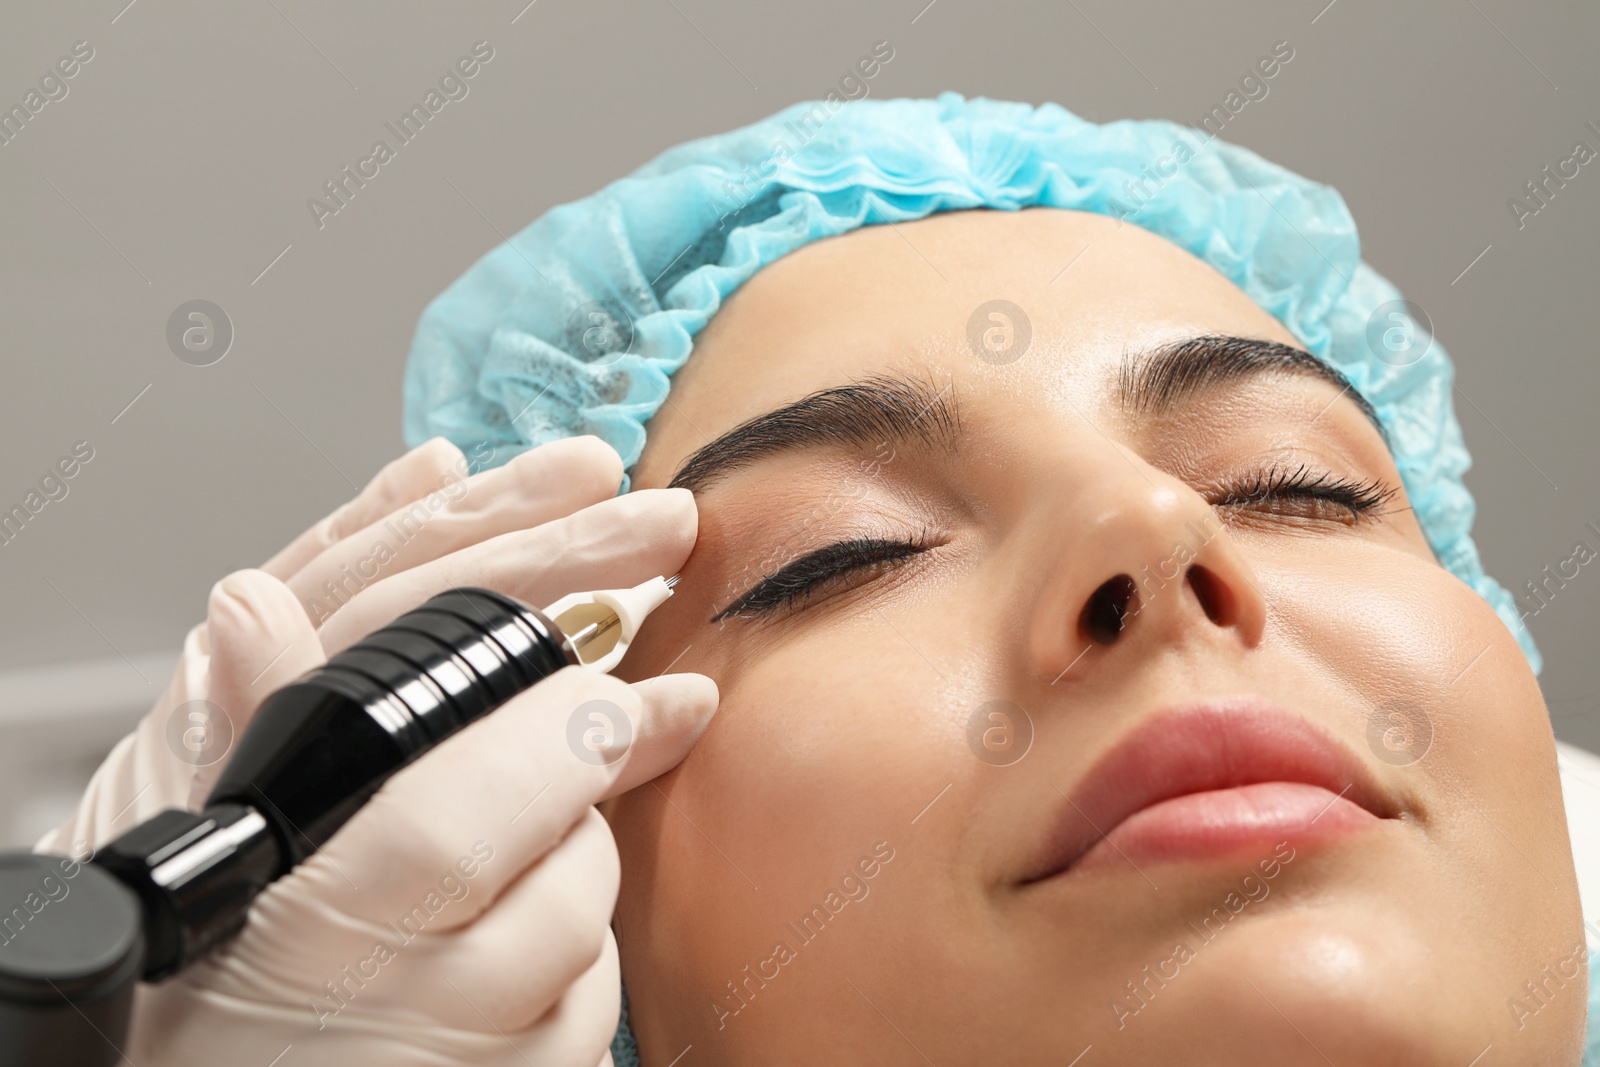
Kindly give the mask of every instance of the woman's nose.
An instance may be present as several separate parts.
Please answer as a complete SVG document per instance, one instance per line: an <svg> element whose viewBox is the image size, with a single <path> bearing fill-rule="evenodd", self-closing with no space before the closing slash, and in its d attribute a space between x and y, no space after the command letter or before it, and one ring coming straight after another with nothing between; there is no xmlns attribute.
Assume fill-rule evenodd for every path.
<svg viewBox="0 0 1600 1067"><path fill-rule="evenodd" d="M1064 498L1054 520L1066 535L1056 540L1054 568L1033 624L1033 651L1038 668L1056 678L1090 649L1225 639L1247 648L1260 643L1267 613L1253 570L1212 508L1194 489L1152 468L1123 470Z"/></svg>

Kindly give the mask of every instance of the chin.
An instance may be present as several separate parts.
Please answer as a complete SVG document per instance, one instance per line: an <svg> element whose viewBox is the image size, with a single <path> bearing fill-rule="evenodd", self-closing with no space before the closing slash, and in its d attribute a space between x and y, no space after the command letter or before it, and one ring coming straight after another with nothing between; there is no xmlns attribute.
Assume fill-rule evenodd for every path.
<svg viewBox="0 0 1600 1067"><path fill-rule="evenodd" d="M1506 1001L1519 984L1493 956L1495 939L1486 937L1476 947L1463 939L1441 952L1437 935L1408 923L1405 917L1352 905L1333 909L1316 906L1259 916L1256 922L1206 946L1177 978L1154 992L1122 1029L1096 1046L1114 1054L1102 1062L1124 1064L1170 1062L1192 1067L1448 1067L1488 1064L1477 1058L1491 1045L1494 1064L1533 1067L1578 1067L1587 994L1577 981L1519 1030L1513 1023ZM1388 906L1416 907L1418 897Z"/></svg>

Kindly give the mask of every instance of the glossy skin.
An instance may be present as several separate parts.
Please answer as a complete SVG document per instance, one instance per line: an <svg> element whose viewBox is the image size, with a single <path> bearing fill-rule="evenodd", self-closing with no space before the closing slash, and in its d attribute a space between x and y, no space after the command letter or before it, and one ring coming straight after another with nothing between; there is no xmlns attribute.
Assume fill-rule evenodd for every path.
<svg viewBox="0 0 1600 1067"><path fill-rule="evenodd" d="M763 459L699 492L699 538L675 597L653 617L621 673L700 670L719 682L722 707L707 734L676 771L606 805L624 865L616 928L644 1063L663 1067L692 1044L681 1064L1067 1064L1092 1044L1082 1064L1465 1065L1492 1043L1496 1064L1576 1064L1585 1006L1584 977L1549 981L1583 934L1550 727L1538 687L1513 637L1480 598L1437 564L1400 491L1374 516L1296 499L1212 509L1217 482L1279 463L1400 486L1384 442L1353 401L1329 383L1283 374L1214 389L1161 416L1129 412L1115 391L1123 352L1213 333L1299 345L1283 326L1202 261L1137 227L1076 211L955 212L817 242L771 265L736 292L705 330L650 432L634 485L665 486L688 455L741 422L818 390L890 371L914 374L958 401L964 436L951 457L917 447L816 449ZM1373 806L1298 833L1220 836L1216 845L1086 862L1060 876L1028 882L1071 816L1066 800L1111 748L1154 715L1216 697L1270 702L1305 721L1365 768ZM913 537L925 532L933 550L838 581L764 618L707 621L766 571L845 536ZM1185 577L1156 586L1109 644L1086 632L1084 608L1108 579L1169 567L1180 544ZM977 359L966 337L972 309L999 296L1026 309L1034 336L1023 358L1001 366ZM979 759L968 738L974 713L996 699L1016 705L1032 726L1031 748L1016 762ZM1370 715L1398 700L1426 715L1433 742L1416 761L1367 740ZM793 926L817 904L834 909L813 941ZM1222 932L1204 940L1196 928L1220 907ZM1183 815L1156 828L1193 840ZM1545 982L1544 1004L1529 999L1523 981Z"/></svg>

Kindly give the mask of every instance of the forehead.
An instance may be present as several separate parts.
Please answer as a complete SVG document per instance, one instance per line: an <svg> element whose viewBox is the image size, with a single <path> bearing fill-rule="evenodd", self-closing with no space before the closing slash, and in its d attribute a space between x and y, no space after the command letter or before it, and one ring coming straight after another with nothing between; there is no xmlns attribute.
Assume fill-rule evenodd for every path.
<svg viewBox="0 0 1600 1067"><path fill-rule="evenodd" d="M1203 333L1245 336L1300 346L1285 328L1212 267L1170 242L1134 225L1099 215L1049 208L1013 212L982 210L950 212L907 223L875 225L812 243L764 268L734 293L696 338L694 355L675 377L669 401L651 422L648 445L634 475L638 486L665 485L679 461L695 449L743 421L809 393L886 370L903 370L954 383L959 394L999 387L1047 402L1049 397L1113 379L1123 354ZM1026 349L985 360L985 330L999 329L987 343L1014 343L1026 331Z"/></svg>

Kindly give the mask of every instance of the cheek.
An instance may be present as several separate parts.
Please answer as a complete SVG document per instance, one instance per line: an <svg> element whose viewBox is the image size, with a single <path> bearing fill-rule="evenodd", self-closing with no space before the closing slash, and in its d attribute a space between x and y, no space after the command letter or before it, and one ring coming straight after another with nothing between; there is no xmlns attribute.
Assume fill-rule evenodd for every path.
<svg viewBox="0 0 1600 1067"><path fill-rule="evenodd" d="M1551 728L1538 685L1514 637L1481 597L1440 567L1398 550L1360 546L1320 551L1310 560L1287 549L1254 561L1271 609L1273 638L1291 645L1297 657L1319 669L1332 685L1350 694L1355 721L1345 724L1349 737L1363 736L1374 755L1401 774L1431 779L1446 796L1493 804L1533 833L1545 833L1559 804Z"/></svg>
<svg viewBox="0 0 1600 1067"><path fill-rule="evenodd" d="M1272 638L1289 646L1278 651L1321 672L1328 683L1351 694L1352 721L1342 724L1344 736L1376 757L1372 768L1413 799L1427 877L1418 879L1417 892L1432 900L1436 916L1497 916L1477 933L1473 948L1481 974L1535 972L1548 946L1577 937L1580 918L1551 726L1536 679L1511 633L1482 598L1441 568L1400 552L1368 547L1331 547L1314 555L1254 561L1273 612ZM1445 921L1435 935L1443 945L1452 935Z"/></svg>
<svg viewBox="0 0 1600 1067"><path fill-rule="evenodd" d="M1401 553L1361 547L1344 549L1287 544L1253 558L1275 631L1368 707L1407 694L1424 704L1437 704L1442 690L1492 639L1482 621L1460 603L1472 593L1440 570Z"/></svg>
<svg viewBox="0 0 1600 1067"><path fill-rule="evenodd" d="M723 688L719 717L682 771L710 796L739 799L718 815L733 836L750 841L759 854L768 847L776 871L785 872L793 854L777 847L771 838L855 847L858 838L881 839L907 825L940 789L953 783L957 790L985 765L970 750L973 714L1016 695L1011 658L1000 644L1000 625L974 623L973 605L954 594L907 590L905 600L865 591L862 600L800 623L719 663L714 672Z"/></svg>
<svg viewBox="0 0 1600 1067"><path fill-rule="evenodd" d="M959 696L895 629L908 630L908 620L870 611L853 616L846 610L784 631L783 641L750 649L746 666L717 671L722 699L714 724L678 768L615 804L609 813L625 866L619 914L626 924L650 931L648 948L634 946L627 963L643 974L659 969L674 976L667 986L708 996L746 964L769 955L775 941L796 942L792 927L852 875L882 841L899 854L867 881L869 897L847 905L837 921L859 932L829 951L872 944L865 934L882 921L884 902L909 891L911 863L930 849L945 854L955 843L939 836L934 819L913 827L912 821L954 776L970 772ZM962 784L940 802L954 805Z"/></svg>
<svg viewBox="0 0 1600 1067"><path fill-rule="evenodd" d="M795 863L794 843L802 842L821 859L836 844L847 851L911 817L900 810L921 787L946 742L938 674L879 617L843 621L821 620L806 633L756 654L747 670L736 671L725 685L719 717L682 773L698 792L731 800L713 814L730 837L749 847L751 859L777 877L787 877Z"/></svg>

